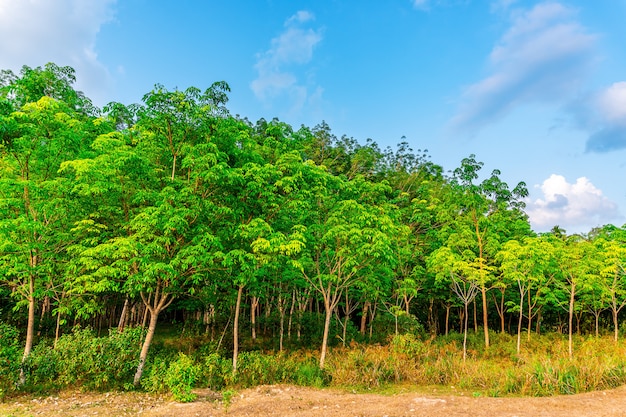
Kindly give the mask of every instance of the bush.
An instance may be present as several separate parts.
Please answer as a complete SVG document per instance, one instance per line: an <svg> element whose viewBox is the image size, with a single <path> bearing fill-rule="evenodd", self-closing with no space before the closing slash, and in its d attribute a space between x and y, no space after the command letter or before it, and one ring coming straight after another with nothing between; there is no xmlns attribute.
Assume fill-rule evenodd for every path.
<svg viewBox="0 0 626 417"><path fill-rule="evenodd" d="M111 329L109 336L97 337L91 329L85 329L75 328L72 333L61 337L54 348L47 342L43 342L37 345L29 357L26 365L28 384L32 386L42 386L52 388L77 387L99 390L122 388L131 382L137 365L140 343L143 336L143 330L138 328L130 328L121 333Z"/></svg>
<svg viewBox="0 0 626 417"><path fill-rule="evenodd" d="M19 371L21 359L21 350L19 342L19 333L16 328L10 325L0 322L0 400L14 390L19 377Z"/></svg>
<svg viewBox="0 0 626 417"><path fill-rule="evenodd" d="M196 395L192 393L192 389L194 388L199 371L198 368L191 359L186 355L180 352L178 359L170 364L167 371L166 378L166 382L175 400L181 402L191 402L195 400Z"/></svg>
<svg viewBox="0 0 626 417"><path fill-rule="evenodd" d="M229 375L232 374L232 361L224 359L217 353L211 353L206 356L204 363L200 370L201 373L200 378L203 380L207 387L215 391L221 391L226 387Z"/></svg>

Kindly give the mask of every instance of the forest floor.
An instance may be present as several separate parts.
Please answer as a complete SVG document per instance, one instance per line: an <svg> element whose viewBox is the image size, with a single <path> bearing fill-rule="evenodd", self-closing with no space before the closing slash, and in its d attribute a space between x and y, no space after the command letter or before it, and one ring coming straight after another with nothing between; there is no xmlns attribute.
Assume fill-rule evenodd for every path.
<svg viewBox="0 0 626 417"><path fill-rule="evenodd" d="M591 417L626 416L626 387L610 390L567 396L543 397L512 397L498 398L475 396L470 393L455 392L453 388L444 392L437 388L399 388L392 394L356 393L334 389L318 389L282 385L278 386L265 386L242 390L234 394L228 407L221 400L221 395L207 390L198 390L196 401L189 403L177 403L164 396L158 396L142 393L93 393L65 392L49 397L20 397L0 404L0 416L56 416L60 417L99 416L191 417L200 416L282 416L340 417L349 416L433 416L437 417L470 416L503 416L514 417L547 416L566 417L587 416Z"/></svg>

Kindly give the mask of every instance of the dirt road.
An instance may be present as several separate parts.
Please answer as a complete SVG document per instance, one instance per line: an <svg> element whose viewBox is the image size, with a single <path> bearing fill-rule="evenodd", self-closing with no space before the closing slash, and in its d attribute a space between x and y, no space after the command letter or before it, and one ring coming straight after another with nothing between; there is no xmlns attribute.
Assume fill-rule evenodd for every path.
<svg viewBox="0 0 626 417"><path fill-rule="evenodd" d="M412 392L390 395L349 393L344 391L328 389L322 390L289 386L265 386L238 392L232 398L228 408L221 400L219 395L206 390L198 391L199 397L195 402L186 404L176 403L164 397L138 393L109 393L99 394L67 393L45 398L23 398L0 404L0 416L50 416L54 417L105 416L183 417L208 416L227 416L232 417L255 416L303 416L308 417L381 416L430 416L439 417L470 416L488 416L529 417L533 416L572 417L580 416L599 417L626 416L626 387L613 390L576 395L544 398L492 398L463 395L440 395L436 393Z"/></svg>

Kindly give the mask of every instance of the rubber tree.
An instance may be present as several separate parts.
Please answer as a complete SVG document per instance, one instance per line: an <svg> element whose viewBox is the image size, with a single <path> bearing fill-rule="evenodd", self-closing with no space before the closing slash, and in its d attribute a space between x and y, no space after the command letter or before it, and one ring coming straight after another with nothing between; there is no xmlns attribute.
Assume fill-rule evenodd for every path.
<svg viewBox="0 0 626 417"><path fill-rule="evenodd" d="M119 279L121 290L126 294L140 298L150 314L150 324L141 350L134 385L139 384L160 313L170 305L178 296L192 292L203 283L221 248L214 231L216 212L220 207L211 197L217 188L216 181L224 170L220 152L213 140L214 128L221 118L228 117L224 110L226 84L217 83L203 92L193 87L183 91L168 91L160 85L144 97L144 104L135 108L130 117L123 107L113 106L109 116L114 117L121 132L101 137L94 147L97 155L90 161L76 161L67 167L79 175L82 169L88 169L94 175L84 175L85 192L94 192L109 179L113 185L109 187L118 198L117 206L112 203L111 210L121 210L127 225L123 233L112 234L104 228L97 244L85 247L82 256L90 265L85 266L84 275L103 280Z"/></svg>
<svg viewBox="0 0 626 417"><path fill-rule="evenodd" d="M508 310L518 313L517 337L516 350L519 355L521 348L521 336L524 313L525 303L529 306L528 315L528 328L530 329L532 314L532 304L530 299L533 289L537 290L536 294L546 288L552 259L554 259L553 247L547 240L540 237L527 237L520 241L514 239L506 242L496 256L504 279L515 284L519 291L519 303Z"/></svg>
<svg viewBox="0 0 626 417"><path fill-rule="evenodd" d="M324 326L319 364L323 369L326 359L331 318L345 291L352 287L376 287L384 277L381 267L386 268L389 275L396 261L394 248L397 236L407 233L406 229L394 222L388 211L394 208L383 203L385 193L389 191L388 187L370 183L359 177L349 182L340 178L318 171L316 181L311 184L307 214L306 247L300 260L304 277L314 291L321 296L325 313ZM364 274L366 270L374 265L378 266L378 274Z"/></svg>
<svg viewBox="0 0 626 417"><path fill-rule="evenodd" d="M500 170L494 170L489 177L477 183L483 163L477 162L473 154L462 160L461 166L455 169L450 182L451 190L445 194L444 209L440 211L439 220L442 225L439 231L441 242L451 250L460 261L465 263L466 277L477 285L482 299L482 317L485 347L489 348L488 303L487 291L494 285L495 256L503 242L514 237L521 237L530 234L530 227L526 216L522 211L524 204L522 199L528 195L525 184L520 182L512 191L500 178Z"/></svg>
<svg viewBox="0 0 626 417"><path fill-rule="evenodd" d="M580 308L580 304L578 301L579 293L589 281L594 280L596 272L601 269L597 254L593 249L592 243L580 235L573 235L562 239L555 238L551 240L555 247L555 256L560 266L560 270L557 276L556 287L553 293L556 298L561 292L565 297L557 298L555 302L568 312L568 353L571 358L573 355L573 320L576 309Z"/></svg>
<svg viewBox="0 0 626 417"><path fill-rule="evenodd" d="M9 72L3 72L0 87L0 203L0 268L4 273L3 285L8 286L19 301L17 306L26 305L28 314L23 362L27 360L33 345L37 298L49 291L54 291L60 284L54 280L64 274L60 269L65 247L71 243L70 231L73 218L79 211L69 196L70 184L66 177L59 173L60 164L67 159L73 159L82 154L99 129L90 115L80 111L84 106L76 100L79 95L71 87L74 81L73 70L68 67L61 68L50 64L44 68L23 68L21 76L16 76ZM25 376L22 371L20 381L24 382Z"/></svg>
<svg viewBox="0 0 626 417"><path fill-rule="evenodd" d="M599 278L599 282L607 299L612 318L614 331L614 339L617 343L619 336L619 325L618 316L620 312L626 305L626 233L623 227L619 228L612 226L604 226L601 235L594 240L594 244L598 249L601 264Z"/></svg>

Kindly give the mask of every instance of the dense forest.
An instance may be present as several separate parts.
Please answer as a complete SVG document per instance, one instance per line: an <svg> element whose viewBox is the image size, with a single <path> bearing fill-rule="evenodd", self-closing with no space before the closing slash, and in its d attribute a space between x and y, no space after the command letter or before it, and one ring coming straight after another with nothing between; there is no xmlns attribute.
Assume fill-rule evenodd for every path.
<svg viewBox="0 0 626 417"><path fill-rule="evenodd" d="M330 349L361 345L387 345L394 336L411 334L425 341L455 335L463 359L489 350L495 338L507 336L515 353L545 333L563 334L568 357L574 356L576 335L604 335L619 342L620 314L626 304L626 228L610 225L572 236L556 224L550 233L533 233L524 210L526 184L505 184L498 170L484 174L481 162L470 154L450 173L430 160L427 151L413 150L406 142L382 150L375 142L334 135L327 123L297 129L276 119L253 122L228 113L228 84L218 81L206 89L169 90L158 84L137 104L111 103L100 109L74 87L74 69L50 64L38 68L23 67L19 75L7 70L0 72L0 340L0 353L20 358L10 369L17 385L26 384L37 365L30 358L34 351L53 352L67 335L80 336L85 328L96 338L128 331L134 335L137 355L130 362L135 387L149 365L155 335L198 336L216 351L227 352L230 370L235 374L241 354L252 351L279 352L312 349L318 371L326 367Z"/></svg>

